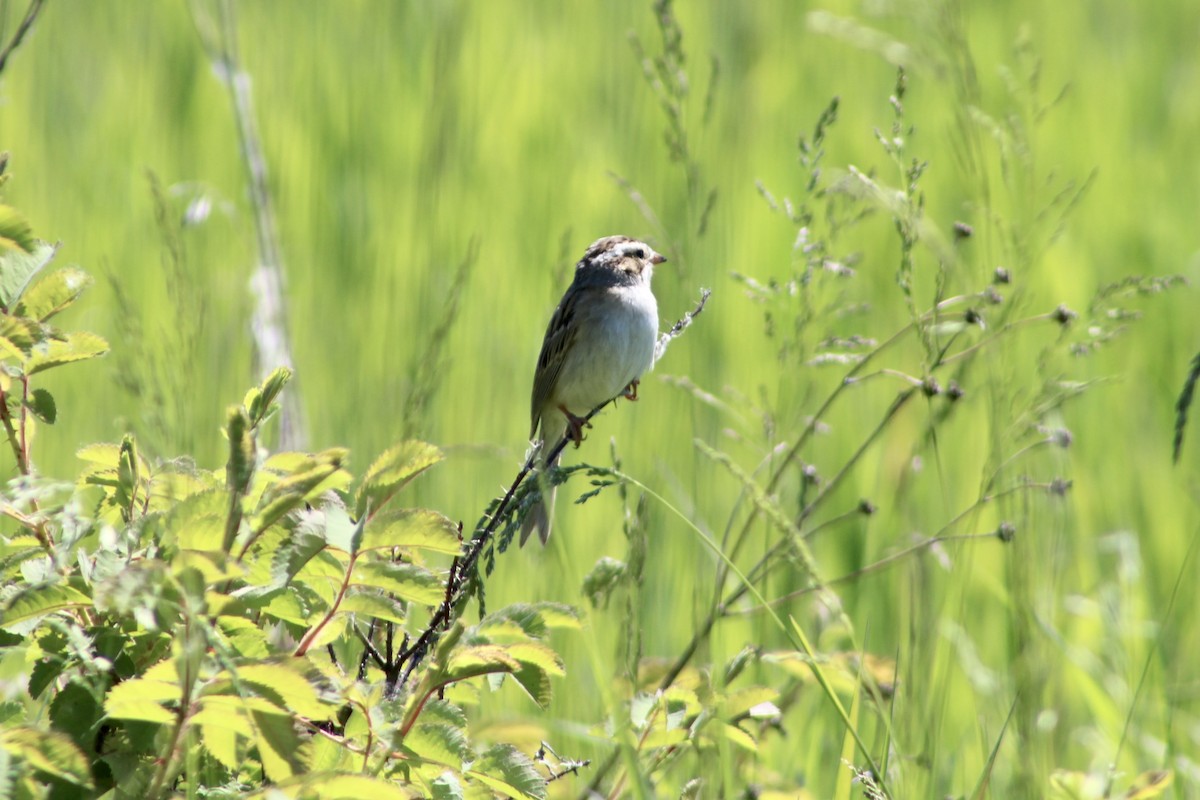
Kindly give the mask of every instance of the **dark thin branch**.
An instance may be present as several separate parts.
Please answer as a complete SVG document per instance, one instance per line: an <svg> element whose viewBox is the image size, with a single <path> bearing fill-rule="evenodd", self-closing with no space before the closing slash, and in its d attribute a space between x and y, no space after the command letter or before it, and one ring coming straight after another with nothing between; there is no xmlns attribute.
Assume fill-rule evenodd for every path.
<svg viewBox="0 0 1200 800"><path fill-rule="evenodd" d="M31 29L43 5L46 0L32 0L24 16L13 37L0 53L0 73L6 67L9 58L22 42Z"/></svg>
<svg viewBox="0 0 1200 800"><path fill-rule="evenodd" d="M518 489L534 470L536 462L553 463L571 440L564 435L544 456L536 449L531 452L512 483L493 511L488 522L468 543L463 554L456 559L447 580L447 588L445 597L416 641L401 651L393 666L385 671L388 694L394 694L407 680L435 646L441 634L452 622L455 608L469 595L478 577L476 567L480 555L492 541L501 521L505 519ZM697 306L660 336L656 349L656 359L664 352L671 340L680 335L703 310L712 291L703 289ZM593 409L583 418L585 423L589 421L612 401L608 400Z"/></svg>

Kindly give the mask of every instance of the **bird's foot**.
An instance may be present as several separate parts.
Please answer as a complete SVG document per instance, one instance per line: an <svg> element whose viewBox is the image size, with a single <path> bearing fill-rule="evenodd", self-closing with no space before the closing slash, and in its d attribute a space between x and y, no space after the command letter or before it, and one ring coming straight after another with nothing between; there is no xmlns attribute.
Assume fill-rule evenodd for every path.
<svg viewBox="0 0 1200 800"><path fill-rule="evenodd" d="M569 438L574 444L577 449L584 439L583 431L584 427L591 428L591 424L584 418L575 415L560 404L559 409L566 417L568 426L567 433Z"/></svg>
<svg viewBox="0 0 1200 800"><path fill-rule="evenodd" d="M638 401L638 387L640 383L640 379L635 378L624 390L621 396L630 401Z"/></svg>

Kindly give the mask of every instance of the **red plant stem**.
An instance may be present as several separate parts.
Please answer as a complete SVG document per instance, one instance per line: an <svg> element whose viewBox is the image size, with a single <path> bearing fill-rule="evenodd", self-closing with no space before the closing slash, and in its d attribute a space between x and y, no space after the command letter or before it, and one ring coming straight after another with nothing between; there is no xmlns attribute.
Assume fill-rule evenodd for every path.
<svg viewBox="0 0 1200 800"><path fill-rule="evenodd" d="M293 655L298 658L305 655L315 639L336 614L340 605L344 598L350 584L352 574L358 554L351 554L342 583L337 595L323 619L304 636Z"/></svg>

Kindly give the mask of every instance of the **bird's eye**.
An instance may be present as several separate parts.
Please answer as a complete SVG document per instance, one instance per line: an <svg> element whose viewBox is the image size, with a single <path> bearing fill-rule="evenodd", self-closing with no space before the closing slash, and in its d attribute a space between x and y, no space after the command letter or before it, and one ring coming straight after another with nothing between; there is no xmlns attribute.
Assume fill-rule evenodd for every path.
<svg viewBox="0 0 1200 800"><path fill-rule="evenodd" d="M632 251L632 255L636 258L641 259L645 258L645 252L643 248L637 248Z"/></svg>

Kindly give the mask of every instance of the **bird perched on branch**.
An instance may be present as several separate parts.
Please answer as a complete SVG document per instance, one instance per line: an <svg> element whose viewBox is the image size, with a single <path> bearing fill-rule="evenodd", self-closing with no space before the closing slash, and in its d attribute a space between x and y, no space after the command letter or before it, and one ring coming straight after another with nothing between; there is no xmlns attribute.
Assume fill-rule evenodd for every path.
<svg viewBox="0 0 1200 800"><path fill-rule="evenodd" d="M576 266L573 282L561 299L549 323L537 363L531 398L531 437L546 453L565 435L578 446L583 438L584 417L593 409L619 396L636 401L640 376L652 366L658 334L657 304L650 285L654 266L667 260L645 243L625 236L609 236L592 243ZM535 528L543 545L548 539L555 491L544 487L542 497L524 520L520 542L522 546ZM547 464L544 458L537 465L542 472L556 464L557 458Z"/></svg>

